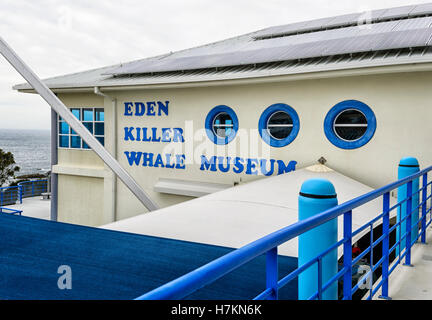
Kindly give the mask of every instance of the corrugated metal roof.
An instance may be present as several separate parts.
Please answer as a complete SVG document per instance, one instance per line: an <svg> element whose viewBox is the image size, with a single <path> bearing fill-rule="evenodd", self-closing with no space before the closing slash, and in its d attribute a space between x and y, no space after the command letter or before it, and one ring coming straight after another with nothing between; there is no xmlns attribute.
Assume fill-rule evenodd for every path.
<svg viewBox="0 0 432 320"><path fill-rule="evenodd" d="M260 31L202 46L119 65L48 79L44 81L52 88L73 88L93 86L121 86L204 81L260 77L287 74L386 65L420 62L432 62L431 46L432 32L432 4L426 4L372 11L369 15L369 25L350 25L359 21L364 15L359 13L304 22L269 28ZM30 89L26 84L13 87L20 90Z"/></svg>
<svg viewBox="0 0 432 320"><path fill-rule="evenodd" d="M84 88L97 86L103 87L176 84L241 79L246 79L298 74L336 70L342 70L380 66L388 66L428 62L432 61L432 47L424 48L382 51L378 52L369 52L361 54L347 55L306 59L299 61L291 61L267 63L254 66L255 65L238 66L215 69L205 69L180 72L171 72L151 74L141 74L118 76L114 76L103 74L113 67L111 67L87 71L45 80L46 85L54 89L77 88ZM32 88L27 84L21 84L13 88L19 90L27 90Z"/></svg>

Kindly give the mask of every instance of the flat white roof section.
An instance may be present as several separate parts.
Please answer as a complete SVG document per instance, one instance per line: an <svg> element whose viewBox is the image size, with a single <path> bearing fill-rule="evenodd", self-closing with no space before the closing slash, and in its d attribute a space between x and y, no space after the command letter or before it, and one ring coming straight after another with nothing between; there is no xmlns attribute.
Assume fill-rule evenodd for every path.
<svg viewBox="0 0 432 320"><path fill-rule="evenodd" d="M194 197L199 197L203 196L227 189L233 186L228 184L213 183L193 181L189 181L176 179L159 178L157 182L154 187L154 190L157 192L171 194L187 196Z"/></svg>
<svg viewBox="0 0 432 320"><path fill-rule="evenodd" d="M301 184L306 180L312 178L325 178L331 181L335 186L339 203L347 201L371 191L372 188L345 176L323 165L317 165L281 175L262 179L234 187L183 203L102 226L103 228L140 234L228 247L238 248L271 233L298 221L298 196ZM382 201L378 199L353 210L353 231L378 215L382 213ZM279 254L297 257L297 238L279 247ZM342 218L340 216L338 226L339 239L343 237ZM390 216L397 215L394 210Z"/></svg>

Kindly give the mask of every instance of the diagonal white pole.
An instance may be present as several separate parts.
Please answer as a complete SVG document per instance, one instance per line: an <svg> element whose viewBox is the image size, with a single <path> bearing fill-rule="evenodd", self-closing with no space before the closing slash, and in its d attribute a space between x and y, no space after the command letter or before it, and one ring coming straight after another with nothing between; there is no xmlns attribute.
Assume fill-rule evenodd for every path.
<svg viewBox="0 0 432 320"><path fill-rule="evenodd" d="M69 124L72 128L90 147L112 170L131 191L143 204L150 212L159 208L158 207L132 177L121 166L118 162L99 142L54 94L38 77L19 57L0 36L0 52L6 59L23 77L35 90L51 107L58 114Z"/></svg>

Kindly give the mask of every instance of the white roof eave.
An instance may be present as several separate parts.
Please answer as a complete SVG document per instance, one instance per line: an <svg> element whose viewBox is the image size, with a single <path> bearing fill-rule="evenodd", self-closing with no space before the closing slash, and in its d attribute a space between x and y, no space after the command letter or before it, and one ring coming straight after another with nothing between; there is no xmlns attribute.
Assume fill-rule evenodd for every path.
<svg viewBox="0 0 432 320"><path fill-rule="evenodd" d="M55 92L85 92L92 91L95 86L103 88L107 90L124 90L141 88L180 87L194 87L214 85L240 84L247 83L289 81L307 79L315 79L348 76L407 72L432 71L432 56L422 58L412 59L407 58L390 60L381 59L381 63L371 61L369 62L347 63L340 65L336 63L331 63L324 65L313 65L289 69L273 69L268 71L252 72L227 73L219 74L211 73L198 76L182 76L165 78L137 77L132 80L128 78L121 80L115 78L107 80L105 75L102 80L96 80L92 82L82 83L78 82L74 83L61 83L59 78L59 83L50 83L50 79L46 80L47 85ZM23 92L35 92L27 83L14 86L13 89Z"/></svg>

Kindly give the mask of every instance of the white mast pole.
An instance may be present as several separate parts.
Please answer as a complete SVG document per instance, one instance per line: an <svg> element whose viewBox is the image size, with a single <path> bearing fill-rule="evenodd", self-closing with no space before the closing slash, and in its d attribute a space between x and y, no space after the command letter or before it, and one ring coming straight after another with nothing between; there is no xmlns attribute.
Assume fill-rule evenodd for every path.
<svg viewBox="0 0 432 320"><path fill-rule="evenodd" d="M102 160L120 179L143 204L150 212L159 208L156 203L152 201L148 195L117 161L99 142L84 126L57 97L20 58L0 36L0 52L5 58L23 77L34 89L51 107L54 111L64 119Z"/></svg>

